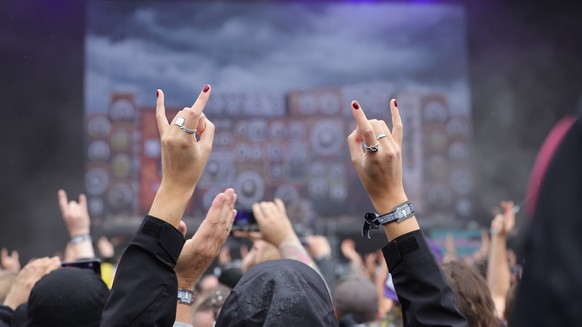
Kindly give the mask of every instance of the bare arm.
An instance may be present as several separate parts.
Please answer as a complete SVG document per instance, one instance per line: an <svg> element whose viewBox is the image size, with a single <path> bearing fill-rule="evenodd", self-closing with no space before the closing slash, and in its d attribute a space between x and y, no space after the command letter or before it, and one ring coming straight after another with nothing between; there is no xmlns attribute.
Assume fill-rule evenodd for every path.
<svg viewBox="0 0 582 327"><path fill-rule="evenodd" d="M77 203L75 200L68 201L67 195L64 190L58 190L58 199L63 219L69 233L70 238L69 247L74 260L85 258L94 258L95 255L90 234L90 219L87 206L87 199L85 195L81 194Z"/></svg>
<svg viewBox="0 0 582 327"><path fill-rule="evenodd" d="M467 326L467 322L458 309L453 294L428 246L415 217L411 216L407 220L385 224L384 231L390 243L382 250L393 278L395 288L401 304L405 326ZM383 120L368 120L359 104L355 101L352 102L352 112L358 127L349 135L348 140L352 163L370 198L377 213L382 215L393 211L394 208L408 200L403 188L401 147L403 126L395 99L390 101L393 128L391 132ZM362 152L362 141L366 147L366 152Z"/></svg>
<svg viewBox="0 0 582 327"><path fill-rule="evenodd" d="M293 229L292 225L286 213L286 209L284 203L279 199L275 199L275 202L267 202L255 203L252 208L253 212L261 230L262 239L272 244L278 248L283 258L297 260L311 267L321 275L317 266L304 247Z"/></svg>
<svg viewBox="0 0 582 327"><path fill-rule="evenodd" d="M512 231L515 225L515 215L513 209L513 202L505 202L500 203L503 210L503 214L497 214L494 218L491 224L491 248L489 253L487 281L495 306L497 317L503 320L505 308L505 299L510 287L511 275L508 261L506 243L508 233Z"/></svg>

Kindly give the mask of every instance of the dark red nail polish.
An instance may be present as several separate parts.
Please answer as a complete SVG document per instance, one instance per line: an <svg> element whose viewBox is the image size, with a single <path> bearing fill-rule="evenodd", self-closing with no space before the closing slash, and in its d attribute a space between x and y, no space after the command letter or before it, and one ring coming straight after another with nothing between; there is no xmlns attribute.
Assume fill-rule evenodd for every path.
<svg viewBox="0 0 582 327"><path fill-rule="evenodd" d="M398 107L397 102L395 99L394 103L395 107Z"/></svg>
<svg viewBox="0 0 582 327"><path fill-rule="evenodd" d="M156 97L159 97L159 90L157 90L156 93Z"/></svg>
<svg viewBox="0 0 582 327"><path fill-rule="evenodd" d="M206 84L203 90L204 93L208 92L210 88L210 85Z"/></svg>
<svg viewBox="0 0 582 327"><path fill-rule="evenodd" d="M356 101L354 101L352 105L354 109L358 110L359 108L360 110L360 106L358 102Z"/></svg>

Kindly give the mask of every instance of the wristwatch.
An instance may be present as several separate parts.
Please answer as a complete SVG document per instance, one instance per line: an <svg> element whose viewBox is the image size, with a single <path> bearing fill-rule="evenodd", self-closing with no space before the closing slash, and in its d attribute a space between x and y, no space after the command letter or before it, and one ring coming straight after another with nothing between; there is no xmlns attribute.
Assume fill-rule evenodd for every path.
<svg viewBox="0 0 582 327"><path fill-rule="evenodd" d="M362 231L362 236L370 239L370 235L369 233L370 229L379 229L379 225L385 225L394 222L400 223L409 218L414 216L414 209L412 205L409 201L407 201L394 207L392 211L388 213L383 215L379 215L376 213L370 212L365 214L365 220Z"/></svg>
<svg viewBox="0 0 582 327"><path fill-rule="evenodd" d="M193 304L193 292L189 290L185 289L178 289L177 296L177 301L182 304L191 305Z"/></svg>

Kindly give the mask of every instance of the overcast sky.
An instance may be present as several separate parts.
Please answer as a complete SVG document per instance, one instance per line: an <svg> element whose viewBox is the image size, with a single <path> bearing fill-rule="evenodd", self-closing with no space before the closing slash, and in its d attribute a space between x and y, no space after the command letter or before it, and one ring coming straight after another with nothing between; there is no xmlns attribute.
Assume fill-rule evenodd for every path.
<svg viewBox="0 0 582 327"><path fill-rule="evenodd" d="M388 83L397 88L423 91L438 90L451 95L456 112L468 110L467 63L464 14L461 7L445 5L372 4L366 3L342 4L321 4L197 3L170 2L145 4L93 2L89 7L86 46L86 111L105 111L112 91L135 91L139 105L153 105L156 88L165 89L168 104L181 107L191 103L205 83L212 83L214 93L249 92L283 94L287 91L326 87Z"/></svg>

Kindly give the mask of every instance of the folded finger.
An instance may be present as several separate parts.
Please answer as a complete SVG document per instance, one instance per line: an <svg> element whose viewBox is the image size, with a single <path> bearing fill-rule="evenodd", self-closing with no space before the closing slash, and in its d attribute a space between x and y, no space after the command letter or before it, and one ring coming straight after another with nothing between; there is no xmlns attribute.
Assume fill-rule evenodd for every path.
<svg viewBox="0 0 582 327"><path fill-rule="evenodd" d="M363 155L362 147L361 142L358 138L357 136L359 131L355 130L348 136L347 140L350 153L353 162L354 161L359 161L359 160Z"/></svg>

